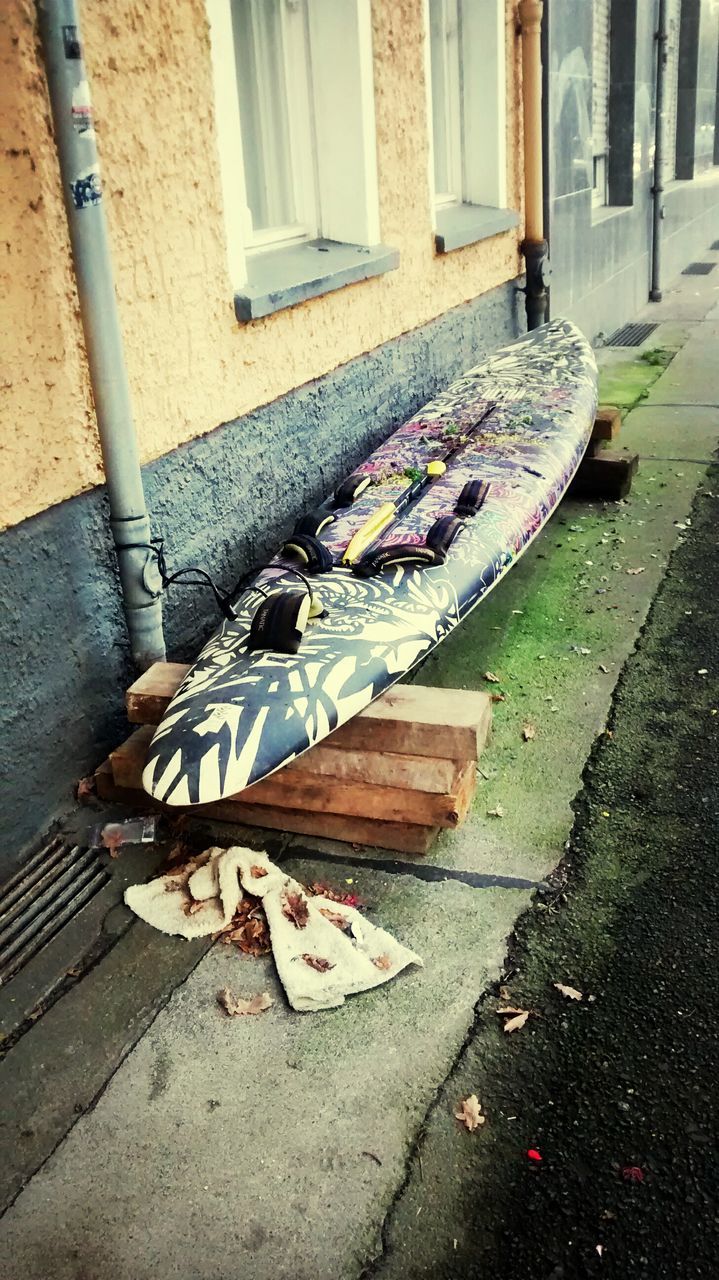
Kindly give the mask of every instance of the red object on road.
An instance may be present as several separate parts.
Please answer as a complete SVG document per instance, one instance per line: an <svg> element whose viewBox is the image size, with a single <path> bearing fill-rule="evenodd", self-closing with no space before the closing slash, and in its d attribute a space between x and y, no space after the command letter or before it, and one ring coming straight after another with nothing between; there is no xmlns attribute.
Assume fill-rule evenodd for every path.
<svg viewBox="0 0 719 1280"><path fill-rule="evenodd" d="M527 1155L529 1159L536 1162L542 1162L542 1157L539 1151L533 1148L527 1150Z"/></svg>
<svg viewBox="0 0 719 1280"><path fill-rule="evenodd" d="M644 1173L640 1166L625 1166L622 1170L622 1176L625 1181L638 1182L644 1182Z"/></svg>

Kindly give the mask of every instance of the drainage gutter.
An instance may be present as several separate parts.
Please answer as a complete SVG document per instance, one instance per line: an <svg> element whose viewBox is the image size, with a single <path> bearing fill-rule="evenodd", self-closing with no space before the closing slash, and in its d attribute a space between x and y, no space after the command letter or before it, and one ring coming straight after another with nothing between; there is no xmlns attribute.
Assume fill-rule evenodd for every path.
<svg viewBox="0 0 719 1280"><path fill-rule="evenodd" d="M150 525L146 506L121 333L99 171L99 163L88 83L81 47L76 0L37 0L39 23L86 348L110 506L110 525L116 549L124 605L134 662L142 669L165 657L159 577L155 559L148 551Z"/></svg>
<svg viewBox="0 0 719 1280"><path fill-rule="evenodd" d="M664 159L667 141L667 124L665 107L668 49L667 8L666 0L659 0L658 25L655 39L657 48L656 67L654 176L652 190L653 208L652 257L650 300L656 302L662 300L662 252L663 224L665 213L663 195L664 191L663 178Z"/></svg>

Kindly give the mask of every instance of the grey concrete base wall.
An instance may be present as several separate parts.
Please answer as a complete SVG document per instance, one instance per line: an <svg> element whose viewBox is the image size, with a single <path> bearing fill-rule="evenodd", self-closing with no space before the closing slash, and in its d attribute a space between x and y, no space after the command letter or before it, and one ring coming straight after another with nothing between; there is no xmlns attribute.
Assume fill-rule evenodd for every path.
<svg viewBox="0 0 719 1280"><path fill-rule="evenodd" d="M144 475L154 534L164 535L170 569L200 563L225 587L269 556L300 512L315 503L383 438L459 374L523 329L523 307L514 282L470 302L252 413L223 426L145 467ZM122 694L132 674L103 490L94 490L50 509L1 535L0 598L4 605L0 625L5 691L0 722L0 798L3 820L0 877L71 802L76 779L93 769L126 731ZM172 587L165 602L168 655L175 660L190 660L218 620L208 593Z"/></svg>

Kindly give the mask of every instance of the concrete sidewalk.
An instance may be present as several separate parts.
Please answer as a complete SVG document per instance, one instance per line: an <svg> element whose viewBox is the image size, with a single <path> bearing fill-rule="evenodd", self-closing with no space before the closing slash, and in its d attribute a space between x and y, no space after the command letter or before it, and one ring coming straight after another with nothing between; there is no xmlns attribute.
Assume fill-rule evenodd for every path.
<svg viewBox="0 0 719 1280"><path fill-rule="evenodd" d="M6 1154L8 1210L1 1227L0 1274L11 1277L217 1280L251 1271L260 1280L325 1280L356 1276L381 1250L385 1216L412 1169L413 1143L469 1035L479 998L500 973L508 937L533 890L561 859L574 817L572 807L592 745L604 728L617 678L637 639L719 435L718 384L719 284L712 275L683 278L646 317L660 323L642 351L601 351L602 398L629 408L620 444L641 454L641 468L629 501L617 505L565 503L544 534L488 600L426 663L418 678L424 684L482 688L485 670L497 672L507 701L496 706L493 741L483 760L478 801L464 829L443 836L420 866L324 841L292 839L274 843L274 851L299 878L352 886L367 903L368 913L423 955L426 966L331 1013L309 1017L287 1011L269 959L253 960L219 945L203 955L134 923L112 951L17 1042L0 1068L0 1088L20 1097L17 1125L5 1124L3 1139L18 1142L16 1155ZM262 1018L227 1020L215 1004L216 991L225 984L244 994L268 990L277 1002ZM520 730L527 720L536 726L536 739L525 743ZM162 982L154 970L168 956ZM499 802L504 818L487 816ZM63 1024L75 1034L63 1043Z"/></svg>

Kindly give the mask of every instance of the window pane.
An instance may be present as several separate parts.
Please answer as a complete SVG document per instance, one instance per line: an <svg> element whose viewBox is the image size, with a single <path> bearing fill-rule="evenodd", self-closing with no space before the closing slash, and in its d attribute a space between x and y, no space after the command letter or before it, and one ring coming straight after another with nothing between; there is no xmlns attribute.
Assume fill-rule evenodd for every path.
<svg viewBox="0 0 719 1280"><path fill-rule="evenodd" d="M290 149L290 135L282 19L282 10L285 0L233 0L233 19L240 114L247 197L255 231L290 225L297 221Z"/></svg>
<svg viewBox="0 0 719 1280"><path fill-rule="evenodd" d="M462 192L461 127L461 112L460 108L461 82L458 0L429 0L432 115L435 193L437 200L461 199Z"/></svg>

